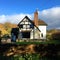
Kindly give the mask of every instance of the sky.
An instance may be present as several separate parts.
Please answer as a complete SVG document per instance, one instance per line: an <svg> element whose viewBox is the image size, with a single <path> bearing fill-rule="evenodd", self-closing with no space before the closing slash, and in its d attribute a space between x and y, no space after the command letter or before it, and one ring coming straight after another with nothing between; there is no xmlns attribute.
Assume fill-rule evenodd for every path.
<svg viewBox="0 0 60 60"><path fill-rule="evenodd" d="M49 26L46 28L50 29L60 29L60 0L0 0L0 23L2 23L9 22L18 24L24 17L25 16L27 15L32 21L34 17L34 11L35 13L36 9L38 9L39 17L39 19L41 19L45 21L48 25Z"/></svg>

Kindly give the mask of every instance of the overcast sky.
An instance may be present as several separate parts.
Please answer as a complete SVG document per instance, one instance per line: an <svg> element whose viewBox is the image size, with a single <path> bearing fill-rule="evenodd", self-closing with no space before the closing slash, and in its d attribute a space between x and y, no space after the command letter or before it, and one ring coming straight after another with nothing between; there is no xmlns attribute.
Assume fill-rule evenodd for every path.
<svg viewBox="0 0 60 60"><path fill-rule="evenodd" d="M34 17L34 13L37 8L38 8L39 15L39 19L41 19L45 21L48 25L48 29L54 29L55 28L60 29L60 0L0 0L0 23L10 22L14 23L18 23L17 24L21 21L21 19L25 18L23 17L27 15L30 19L33 19Z"/></svg>

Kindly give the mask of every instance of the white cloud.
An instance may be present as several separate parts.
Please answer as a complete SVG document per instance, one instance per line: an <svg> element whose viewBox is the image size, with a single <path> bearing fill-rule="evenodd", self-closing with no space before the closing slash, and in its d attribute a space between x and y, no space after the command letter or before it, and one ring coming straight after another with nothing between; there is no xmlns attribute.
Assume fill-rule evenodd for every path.
<svg viewBox="0 0 60 60"><path fill-rule="evenodd" d="M60 28L60 7L51 7L53 8L42 10L43 11L39 11L39 18L43 20L48 24L48 28ZM24 17L25 16L27 15L30 19L33 19L34 15L33 17L33 14L29 14L19 13L21 14L8 15L0 15L0 23L8 22L15 23L19 23Z"/></svg>
<svg viewBox="0 0 60 60"><path fill-rule="evenodd" d="M39 17L45 21L46 23L47 21L48 27L49 28L60 28L60 7L52 7L54 8L46 9L44 10L39 12Z"/></svg>
<svg viewBox="0 0 60 60"><path fill-rule="evenodd" d="M0 23L2 23L6 21L6 19L5 15L1 15L0 18Z"/></svg>
<svg viewBox="0 0 60 60"><path fill-rule="evenodd" d="M21 13L21 14L9 15L1 15L0 18L0 23L10 22L13 23L18 23L26 16L27 16L32 19L32 15L31 17L32 14L25 14Z"/></svg>

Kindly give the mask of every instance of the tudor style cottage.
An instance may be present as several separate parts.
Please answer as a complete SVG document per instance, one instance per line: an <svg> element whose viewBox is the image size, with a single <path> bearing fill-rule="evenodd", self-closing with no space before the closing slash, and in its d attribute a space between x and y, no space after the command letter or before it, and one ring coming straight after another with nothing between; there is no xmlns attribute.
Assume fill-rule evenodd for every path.
<svg viewBox="0 0 60 60"><path fill-rule="evenodd" d="M27 38L32 39L46 39L46 28L47 24L42 20L38 19L38 13L37 10L34 14L34 20L30 20L30 18L26 16L19 22L18 27L19 27L18 30L19 28L18 38L21 39ZM12 33L14 34L13 31ZM16 33L16 32L15 31L15 33Z"/></svg>

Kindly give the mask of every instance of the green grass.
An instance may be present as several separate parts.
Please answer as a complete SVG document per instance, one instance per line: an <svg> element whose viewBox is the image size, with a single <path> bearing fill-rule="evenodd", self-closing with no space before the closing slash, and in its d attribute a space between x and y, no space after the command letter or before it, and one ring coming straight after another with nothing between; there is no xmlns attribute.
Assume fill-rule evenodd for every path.
<svg viewBox="0 0 60 60"><path fill-rule="evenodd" d="M51 41L39 42L16 42L14 43L19 45L20 44L60 44L60 41L58 40L49 40Z"/></svg>

